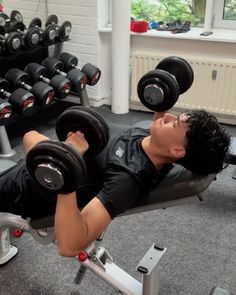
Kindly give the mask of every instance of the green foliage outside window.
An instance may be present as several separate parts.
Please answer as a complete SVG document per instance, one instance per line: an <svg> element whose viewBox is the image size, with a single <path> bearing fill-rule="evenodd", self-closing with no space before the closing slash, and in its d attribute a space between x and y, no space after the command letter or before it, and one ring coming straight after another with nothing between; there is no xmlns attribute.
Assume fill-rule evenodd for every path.
<svg viewBox="0 0 236 295"><path fill-rule="evenodd" d="M191 25L201 25L204 23L204 19L206 0L197 0L193 1L187 0L158 0L154 1L148 0L132 0L131 15L134 19L144 20L148 22L153 20L157 21L161 21L170 22L176 20L187 21L185 20L191 21Z"/></svg>
<svg viewBox="0 0 236 295"><path fill-rule="evenodd" d="M228 20L236 20L236 0L226 0L224 4L224 14L223 19Z"/></svg>

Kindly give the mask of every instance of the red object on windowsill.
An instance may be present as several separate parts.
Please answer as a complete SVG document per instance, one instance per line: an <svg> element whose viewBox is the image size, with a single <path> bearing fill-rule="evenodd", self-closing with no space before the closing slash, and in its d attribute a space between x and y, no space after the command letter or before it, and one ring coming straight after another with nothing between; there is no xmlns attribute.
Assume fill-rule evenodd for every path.
<svg viewBox="0 0 236 295"><path fill-rule="evenodd" d="M140 21L132 20L130 22L130 30L133 32L140 33L144 33L148 31L148 23L144 21Z"/></svg>
<svg viewBox="0 0 236 295"><path fill-rule="evenodd" d="M3 12L3 6L4 5L0 4L0 12Z"/></svg>

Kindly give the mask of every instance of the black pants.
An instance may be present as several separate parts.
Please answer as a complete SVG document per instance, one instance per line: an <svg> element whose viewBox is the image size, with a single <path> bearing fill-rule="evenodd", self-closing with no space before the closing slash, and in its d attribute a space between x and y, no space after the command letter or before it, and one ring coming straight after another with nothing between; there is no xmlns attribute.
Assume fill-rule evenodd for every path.
<svg viewBox="0 0 236 295"><path fill-rule="evenodd" d="M0 175L0 212L6 212L15 214L20 215L24 218L29 217L38 218L54 214L55 213L56 199L56 195L53 191L48 191L37 184L34 180L29 174L25 166L25 162L21 161L13 167L8 170L4 173Z"/></svg>

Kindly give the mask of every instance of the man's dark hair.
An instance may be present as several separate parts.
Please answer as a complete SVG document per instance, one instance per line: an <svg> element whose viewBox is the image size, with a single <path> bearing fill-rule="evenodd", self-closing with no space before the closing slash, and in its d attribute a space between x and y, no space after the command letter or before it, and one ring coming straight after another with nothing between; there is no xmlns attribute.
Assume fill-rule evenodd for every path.
<svg viewBox="0 0 236 295"><path fill-rule="evenodd" d="M186 151L186 155L177 162L194 173L205 175L207 174L220 172L224 166L224 161L226 157L229 147L230 143L230 136L225 132L224 128L220 125L215 116L209 113L204 110L198 110L194 111L190 111L185 113L190 116L187 122L189 129L186 134L187 140Z"/></svg>

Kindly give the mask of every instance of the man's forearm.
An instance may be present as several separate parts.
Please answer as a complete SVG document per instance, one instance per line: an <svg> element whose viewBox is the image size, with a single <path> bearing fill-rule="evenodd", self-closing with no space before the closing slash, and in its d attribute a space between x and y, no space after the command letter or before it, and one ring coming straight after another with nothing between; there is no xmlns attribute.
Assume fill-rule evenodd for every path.
<svg viewBox="0 0 236 295"><path fill-rule="evenodd" d="M30 149L39 142L45 140L46 140L50 139L46 136L36 131L28 131L23 137L23 146L25 154L27 154Z"/></svg>
<svg viewBox="0 0 236 295"><path fill-rule="evenodd" d="M82 217L79 209L77 206L77 202L75 192L67 195L58 195L57 200L56 212L55 217L55 231L58 249L59 254L63 256L74 256L86 247L87 226Z"/></svg>

